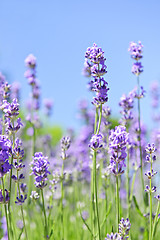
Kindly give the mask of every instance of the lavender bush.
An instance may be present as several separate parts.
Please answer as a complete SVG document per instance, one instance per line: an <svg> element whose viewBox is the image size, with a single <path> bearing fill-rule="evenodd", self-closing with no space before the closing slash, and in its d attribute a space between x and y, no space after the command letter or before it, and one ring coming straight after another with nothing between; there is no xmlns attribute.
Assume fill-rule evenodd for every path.
<svg viewBox="0 0 160 240"><path fill-rule="evenodd" d="M160 141L160 130L156 127L150 133L143 124L141 114L140 101L145 95L145 90L140 84L140 76L143 71L143 67L140 61L143 56L143 46L141 42L131 42L128 49L134 62L131 71L137 77L137 86L127 94L123 94L119 101L120 111L120 120L115 119L108 104L109 94L109 88L104 76L107 72L106 60L104 51L94 43L92 47L86 49L83 73L88 79L88 89L94 93L90 105L83 99L79 105L79 116L84 124L78 132L71 128L61 135L61 129L58 134L53 129L47 122L52 112L53 104L53 99L43 99L44 107L40 105L40 84L37 78L37 58L31 53L25 60L26 71L25 75L31 88L30 98L26 105L26 110L21 108L20 97L20 84L14 81L10 86L4 75L0 72L0 180L0 201L1 205L0 214L0 239L17 240L23 239L30 240L48 239L59 240L80 240L84 239L99 240L116 240L125 239L136 240L143 239L160 240L159 218L160 212L160 194L159 189L160 167L159 163L160 153L159 145ZM152 107L153 106L155 126L159 120L158 106L159 102L159 86L157 82L151 86ZM42 108L46 118L41 119Z"/></svg>

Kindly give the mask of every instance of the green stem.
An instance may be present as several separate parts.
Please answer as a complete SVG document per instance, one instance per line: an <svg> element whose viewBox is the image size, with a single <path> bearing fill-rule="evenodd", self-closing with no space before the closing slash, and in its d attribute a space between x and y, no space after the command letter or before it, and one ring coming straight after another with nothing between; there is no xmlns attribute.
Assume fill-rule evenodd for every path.
<svg viewBox="0 0 160 240"><path fill-rule="evenodd" d="M149 238L151 240L152 238L152 191L151 193L152 187L152 180L150 177L150 191L149 195L150 199L150 223ZM150 172L152 172L152 156L150 156L151 165Z"/></svg>
<svg viewBox="0 0 160 240"><path fill-rule="evenodd" d="M9 216L10 226L12 235L13 237L12 223L11 218L12 220L10 206L12 198L11 199L12 195L12 189L13 191L12 182L12 177L11 179L12 175L12 167L10 171L9 183L9 187L10 199L8 203L8 208ZM15 138L15 134L13 131L12 138L13 142L12 147L14 150ZM11 165L13 165L13 153L11 156ZM14 119L12 122L14 128Z"/></svg>
<svg viewBox="0 0 160 240"><path fill-rule="evenodd" d="M126 181L127 184L126 185L127 199L127 207L128 205L127 212L127 217L129 217L129 200L130 190L130 186L129 171L129 150L127 147L127 166L126 177L127 181L126 179L127 183Z"/></svg>
<svg viewBox="0 0 160 240"><path fill-rule="evenodd" d="M24 216L23 209L23 205L21 205L21 211L23 223L25 232L26 240L28 240L28 238L26 226ZM18 174L18 170L17 173L17 185L19 194L19 198L21 194L20 192L20 188L18 178L19 178Z"/></svg>
<svg viewBox="0 0 160 240"><path fill-rule="evenodd" d="M101 123L102 115L102 103L100 106L100 112L98 125L97 129L96 134L99 134L100 127Z"/></svg>
<svg viewBox="0 0 160 240"><path fill-rule="evenodd" d="M96 168L96 151L94 151L94 156L93 161L94 167L93 165L94 177L94 182L95 194L95 198L96 212L97 216L95 217L97 217L98 229L99 240L101 240L101 236L100 225L99 216L98 201L97 187L97 183Z"/></svg>
<svg viewBox="0 0 160 240"><path fill-rule="evenodd" d="M62 240L64 240L64 223L63 214L64 210L63 209L63 205L64 191L63 183L64 173L64 160L62 159L63 162L62 165L61 180L61 221L62 235Z"/></svg>
<svg viewBox="0 0 160 240"><path fill-rule="evenodd" d="M117 206L117 233L119 230L119 221L120 219L119 214L120 216L119 207L119 185L118 176L116 176L116 198L117 202L116 200Z"/></svg>
<svg viewBox="0 0 160 240"><path fill-rule="evenodd" d="M131 190L129 201L130 202L129 207L129 211L131 206L133 196L133 192L135 180L137 171L135 169L135 172L134 172L132 181Z"/></svg>
<svg viewBox="0 0 160 240"><path fill-rule="evenodd" d="M91 238L94 239L93 237L95 234L95 210L94 195L94 173L92 169L91 176L91 202L92 200L91 209L91 230L93 233L93 235L91 235Z"/></svg>
<svg viewBox="0 0 160 240"><path fill-rule="evenodd" d="M138 93L138 118L139 134L139 145L140 155L141 171L141 178L143 193L144 193L144 185L143 172L143 168L142 153L141 138L141 118L140 105L140 101L139 96L140 92L139 77L138 75L137 77ZM144 196L144 194L142 195Z"/></svg>
<svg viewBox="0 0 160 240"><path fill-rule="evenodd" d="M12 184L12 177L11 179L12 175L12 169L11 167L10 174L10 182L9 180L10 184L9 186L10 196L10 200L8 204L8 209L10 213L10 206L11 198ZM15 139L15 133L13 133L13 140L12 149L14 149ZM13 155L12 153L11 160L11 165L13 165ZM13 123L13 128L14 126L14 121Z"/></svg>
<svg viewBox="0 0 160 240"><path fill-rule="evenodd" d="M155 231L158 218L158 216L160 208L160 201L158 201L157 209L156 214L154 221L153 227L152 231L151 240L153 240L154 235Z"/></svg>
<svg viewBox="0 0 160 240"><path fill-rule="evenodd" d="M90 212L91 210L91 230L93 234L92 236L91 234L91 239L95 239L94 238L93 236L94 236L96 231L95 230L95 223L96 217L95 208L94 195L95 183L94 168L94 163L93 161L93 165L91 173L91 205L90 210L91 208ZM99 109L97 106L95 116L94 130L94 134L96 134L97 130L98 114L98 109Z"/></svg>
<svg viewBox="0 0 160 240"><path fill-rule="evenodd" d="M96 107L95 119L94 128L94 134L96 134L97 128L98 114L98 107Z"/></svg>
<svg viewBox="0 0 160 240"><path fill-rule="evenodd" d="M7 212L7 208L5 202L5 190L3 176L2 178L2 182L3 190L4 204L5 214L7 225L7 226L8 240L10 240L10 231L8 219Z"/></svg>
<svg viewBox="0 0 160 240"><path fill-rule="evenodd" d="M32 153L31 159L33 155L34 157L34 155L36 151L36 146L35 148L36 142L36 130L34 126L34 124L32 124L33 131L32 142L32 148L31 155ZM30 197L31 193L33 182L33 177L31 174L29 177L29 181L28 194ZM29 197L28 202L28 207L29 205L31 201L31 200Z"/></svg>
<svg viewBox="0 0 160 240"><path fill-rule="evenodd" d="M44 216L45 224L45 237L47 240L48 233L48 229L47 220L45 206L44 202L43 189L41 189L41 191L42 203Z"/></svg>

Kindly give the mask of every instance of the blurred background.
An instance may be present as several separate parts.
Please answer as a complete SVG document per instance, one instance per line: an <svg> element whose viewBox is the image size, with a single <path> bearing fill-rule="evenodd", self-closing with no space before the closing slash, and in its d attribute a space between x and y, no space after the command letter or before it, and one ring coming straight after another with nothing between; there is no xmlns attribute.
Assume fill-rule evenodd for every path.
<svg viewBox="0 0 160 240"><path fill-rule="evenodd" d="M121 96L124 93L128 94L136 85L136 77L131 73L131 69L133 61L128 52L129 43L132 41L138 42L140 40L144 46L144 56L142 60L144 71L140 76L140 81L147 93L141 104L142 108L143 122L151 128L152 122L151 123L150 85L152 81L160 79L160 33L159 29L160 23L160 1L134 0L135 1L123 0L122 1L116 0L86 0L76 1L70 0L66 1L42 0L2 0L0 3L1 14L0 12L1 33L0 42L0 71L5 74L9 82L19 81L21 85L21 103L24 107L25 102L29 95L30 87L24 77L24 72L26 69L24 63L25 58L31 53L35 55L37 59L37 75L40 82L42 95L41 99L46 98L52 98L54 102L54 108L51 120L53 123L68 128L73 127L78 129L80 122L76 117L78 113L78 101L83 98L87 99L91 106L92 96L88 91L86 87L88 80L82 74L85 52L88 46L92 46L94 42L104 50L108 72L105 76L110 88L108 105L111 107L113 115L118 117L120 109L118 105Z"/></svg>

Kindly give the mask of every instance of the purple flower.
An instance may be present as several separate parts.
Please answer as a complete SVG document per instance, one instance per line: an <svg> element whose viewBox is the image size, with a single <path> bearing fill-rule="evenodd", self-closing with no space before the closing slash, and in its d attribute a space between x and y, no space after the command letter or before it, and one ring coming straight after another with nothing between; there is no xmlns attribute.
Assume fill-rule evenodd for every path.
<svg viewBox="0 0 160 240"><path fill-rule="evenodd" d="M89 60L85 59L84 66L84 68L82 70L82 75L84 75L86 77L90 77L91 75L91 64L87 61Z"/></svg>
<svg viewBox="0 0 160 240"><path fill-rule="evenodd" d="M105 60L104 53L101 48L99 48L94 42L93 47L88 47L85 56L85 69L87 65L87 72L88 70L93 78L93 79L89 84L91 90L96 92L96 97L94 98L92 103L97 107L102 104L103 104L108 101L108 93L109 87L108 89L108 84L104 79L102 76L106 73L107 66L105 64Z"/></svg>
<svg viewBox="0 0 160 240"><path fill-rule="evenodd" d="M66 150L68 150L70 146L71 142L71 141L70 137L66 136L68 137L63 137L61 140L61 156L64 161L68 156L66 153Z"/></svg>
<svg viewBox="0 0 160 240"><path fill-rule="evenodd" d="M144 97L146 92L143 87L142 85L140 88L140 93L137 92L137 88L134 89L134 95L135 93L134 97L138 99L140 99Z"/></svg>
<svg viewBox="0 0 160 240"><path fill-rule="evenodd" d="M18 205L22 205L25 201L27 199L27 195L25 193L25 196L21 195L19 196L21 197L16 197L17 201L14 202Z"/></svg>
<svg viewBox="0 0 160 240"><path fill-rule="evenodd" d="M35 191L32 191L30 197L32 200L37 200L39 198L39 194Z"/></svg>
<svg viewBox="0 0 160 240"><path fill-rule="evenodd" d="M142 67L141 62L135 62L137 63L133 63L131 71L133 71L131 72L137 76L139 76L143 71L143 65Z"/></svg>
<svg viewBox="0 0 160 240"><path fill-rule="evenodd" d="M9 164L9 160L8 160L10 156L11 152L11 143L9 139L5 136L4 135L0 135L0 178L4 176L7 172L9 172L11 168L11 165Z"/></svg>
<svg viewBox="0 0 160 240"><path fill-rule="evenodd" d="M34 57L31 53L25 60L25 64L28 69L26 71L24 75L28 80L28 82L31 86L32 88L32 92L31 94L32 98L31 102L32 100L31 110L38 110L40 106L40 100L39 102L40 94L40 88L38 80L36 77L36 60L35 55Z"/></svg>
<svg viewBox="0 0 160 240"><path fill-rule="evenodd" d="M21 121L21 118L19 118L14 122L14 126L13 123L10 118L7 118L6 120L6 124L7 128L6 131L15 132L16 132L22 127L20 126L24 126L23 125Z"/></svg>
<svg viewBox="0 0 160 240"><path fill-rule="evenodd" d="M45 112L47 116L50 116L51 114L52 109L53 105L53 101L50 99L44 99Z"/></svg>
<svg viewBox="0 0 160 240"><path fill-rule="evenodd" d="M148 178L149 179L150 179L156 175L157 173L157 171L153 171L153 168L151 171L147 171L145 174Z"/></svg>
<svg viewBox="0 0 160 240"><path fill-rule="evenodd" d="M131 224L128 218L127 218L125 221L123 217L120 221L119 226L119 234L121 237L121 239L127 239L129 237L129 233L131 225Z"/></svg>
<svg viewBox="0 0 160 240"><path fill-rule="evenodd" d="M104 61L106 60L104 56L104 51L102 51L102 48L98 47L94 42L93 47L91 47L87 48L86 55L85 53L85 58L89 59L92 63L97 64L102 64L100 65L104 66Z"/></svg>
<svg viewBox="0 0 160 240"><path fill-rule="evenodd" d="M139 40L138 44L132 41L132 43L131 41L128 49L129 53L130 51L131 58L132 58L137 61L143 57L142 52L143 54L143 46Z"/></svg>
<svg viewBox="0 0 160 240"><path fill-rule="evenodd" d="M7 118L11 118L11 119L19 114L19 104L17 99L15 97L10 104L7 100L3 100L2 105L0 108L1 109L2 109L5 114L6 119Z"/></svg>
<svg viewBox="0 0 160 240"><path fill-rule="evenodd" d="M13 84L11 86L11 99L14 99L15 98L19 99L20 85L20 83L18 82L13 82Z"/></svg>
<svg viewBox="0 0 160 240"><path fill-rule="evenodd" d="M102 78L99 79L99 80L94 83L94 87L93 91L97 92L96 93L96 97L94 97L94 99L93 104L100 105L98 104L102 104L108 101L108 92L109 88L108 87L108 83Z"/></svg>
<svg viewBox="0 0 160 240"><path fill-rule="evenodd" d="M125 171L121 169L126 166L124 162L127 155L126 150L126 146L128 142L128 133L126 132L126 128L123 126L120 125L115 127L115 130L112 129L110 133L109 140L109 152L111 153L110 162L112 170L112 172L116 175L120 175Z"/></svg>
<svg viewBox="0 0 160 240"><path fill-rule="evenodd" d="M43 156L43 153L41 152L36 152L33 158L33 161L31 162L32 168L31 166L32 173L30 173L35 175L35 184L37 188L41 188L41 189L45 187L47 185L46 181L48 180L47 176L51 173L48 171L49 166L48 165L50 164L48 160L48 157Z"/></svg>
<svg viewBox="0 0 160 240"><path fill-rule="evenodd" d="M147 184L145 190L145 191L149 193L151 192L152 193L156 192L156 186L153 186L150 190L150 188Z"/></svg>
<svg viewBox="0 0 160 240"><path fill-rule="evenodd" d="M115 233L111 233L110 236L108 233L105 239L106 240L121 240L121 238L119 234L117 233L113 234Z"/></svg>
<svg viewBox="0 0 160 240"><path fill-rule="evenodd" d="M153 155L157 150L154 144L154 142L152 145L150 144L149 143L145 149L146 153L147 153L146 157L146 161L148 162L152 162L156 160L156 155Z"/></svg>
<svg viewBox="0 0 160 240"><path fill-rule="evenodd" d="M96 151L102 148L103 146L103 136L100 132L99 134L94 134L91 139L90 142L89 147L93 149L95 151Z"/></svg>
<svg viewBox="0 0 160 240"><path fill-rule="evenodd" d="M25 60L25 65L30 68L35 68L36 66L36 58L33 54L29 54Z"/></svg>
<svg viewBox="0 0 160 240"><path fill-rule="evenodd" d="M153 81L150 87L151 94L152 100L152 107L154 108L158 108L159 104L160 90L159 82L157 81Z"/></svg>
<svg viewBox="0 0 160 240"><path fill-rule="evenodd" d="M121 119L120 123L124 123L124 125L126 125L128 121L129 121L133 119L133 114L131 110L132 108L133 110L134 105L134 101L135 93L134 95L132 90L127 97L124 93L122 96L120 100L119 105L121 106L122 110L120 113L122 114L122 121Z"/></svg>
<svg viewBox="0 0 160 240"><path fill-rule="evenodd" d="M5 204L9 202L10 197L9 196L9 192L8 192L6 188L5 191L4 195L2 189L0 189L0 203L4 203Z"/></svg>
<svg viewBox="0 0 160 240"><path fill-rule="evenodd" d="M27 192L26 191L27 185L25 183L21 183L20 188L23 193Z"/></svg>
<svg viewBox="0 0 160 240"><path fill-rule="evenodd" d="M156 198L159 202L160 200L160 195L158 195L153 198Z"/></svg>
<svg viewBox="0 0 160 240"><path fill-rule="evenodd" d="M145 150L146 150L146 153L149 154L155 153L157 150L154 143L150 144L148 144Z"/></svg>
<svg viewBox="0 0 160 240"><path fill-rule="evenodd" d="M64 150L68 150L70 146L71 141L70 137L66 136L68 137L63 137L61 140L61 149Z"/></svg>
<svg viewBox="0 0 160 240"><path fill-rule="evenodd" d="M21 159L24 157L24 151L25 150L21 149L22 143L19 138L16 138L14 145L14 148L12 150L13 158L16 159L20 160Z"/></svg>
<svg viewBox="0 0 160 240"><path fill-rule="evenodd" d="M20 174L17 180L17 176L13 175L12 176L11 178L16 182L20 182L21 180L25 178L23 174Z"/></svg>

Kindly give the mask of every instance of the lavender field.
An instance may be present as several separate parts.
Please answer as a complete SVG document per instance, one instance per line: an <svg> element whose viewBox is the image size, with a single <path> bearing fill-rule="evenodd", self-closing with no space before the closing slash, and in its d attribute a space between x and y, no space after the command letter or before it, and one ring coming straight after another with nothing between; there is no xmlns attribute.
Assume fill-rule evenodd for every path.
<svg viewBox="0 0 160 240"><path fill-rule="evenodd" d="M30 86L30 96L25 108L21 106L20 93L20 86L18 82L8 83L7 79L4 74L0 72L0 186L0 201L1 205L0 214L0 239L17 240L23 239L28 240L50 239L57 240L118 240L122 239L137 240L160 240L159 218L160 214L160 192L159 188L160 172L160 150L159 111L160 89L158 81L153 82L148 94L141 83L141 76L143 72L143 44L139 42L129 42L128 57L132 70L127 75L134 74L136 87L128 93L124 93L117 104L119 106L120 118L118 119L112 114L112 110L108 104L110 88L107 78L107 65L106 56L102 48L94 44L85 51L84 58L84 67L82 71L87 83L87 91L91 91L94 97L89 101L82 99L79 104L79 116L81 123L81 128L77 130L72 129L64 130L53 125L49 119L52 113L53 103L52 99L43 99L44 111L42 112L40 101L41 94L37 71L38 59L32 54L28 55L25 60L26 71L24 75ZM151 103L148 107L152 107L152 118L155 126L151 131L142 122L141 103L147 94L151 95Z"/></svg>

